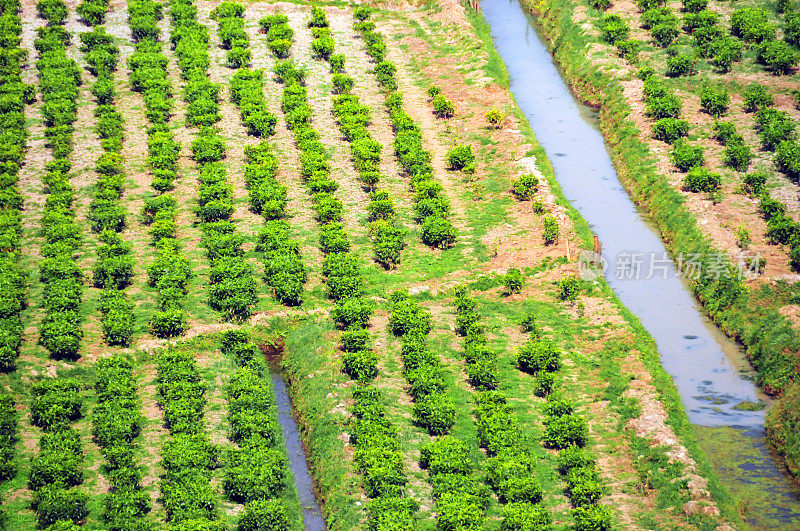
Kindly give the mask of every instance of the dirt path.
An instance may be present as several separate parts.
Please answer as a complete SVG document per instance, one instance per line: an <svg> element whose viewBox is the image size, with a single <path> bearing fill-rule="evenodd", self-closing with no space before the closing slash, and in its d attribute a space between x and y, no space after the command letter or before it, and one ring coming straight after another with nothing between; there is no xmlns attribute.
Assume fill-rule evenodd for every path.
<svg viewBox="0 0 800 531"><path fill-rule="evenodd" d="M28 59L22 70L22 77L24 82L37 86L36 102L25 107L25 115L28 122L28 131L27 150L18 177L18 183L23 199L23 215L22 219L23 233L21 242L23 267L29 272L28 308L22 313L23 322L26 327L23 336L22 359L28 358L28 352L39 349L36 344L38 340L38 324L44 316L42 305L42 286L38 276L38 265L41 258L40 251L44 241L40 234L42 213L46 197L43 192L41 178L46 163L52 159L51 151L46 146L42 113L41 94L38 89L38 77L35 64L38 55L33 44L36 37L36 28L43 26L45 22L36 16L35 2L23 2L20 17L22 21L21 48L28 50Z"/></svg>
<svg viewBox="0 0 800 531"><path fill-rule="evenodd" d="M143 456L140 463L144 468L144 474L141 482L142 488L148 492L152 509L147 518L163 526L165 517L163 506L157 502L160 495L159 484L159 478L164 472L161 462L160 451L169 432L163 426L164 421L162 411L158 404L157 387L156 381L157 373L156 365L152 362L138 366L135 371L135 375L142 403L142 413L146 420L142 429L140 437L143 448Z"/></svg>

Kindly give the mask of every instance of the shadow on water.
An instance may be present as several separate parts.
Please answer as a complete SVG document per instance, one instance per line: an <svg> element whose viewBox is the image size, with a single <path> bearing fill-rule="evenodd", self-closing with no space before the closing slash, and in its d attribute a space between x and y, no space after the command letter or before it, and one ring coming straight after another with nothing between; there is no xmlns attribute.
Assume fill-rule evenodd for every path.
<svg viewBox="0 0 800 531"><path fill-rule="evenodd" d="M309 471L306 455L292 411L291 403L280 363L282 355L282 344L275 345L259 345L268 363L276 399L277 416L285 439L285 445L294 482L303 512L304 530L309 531L326 531L326 524L316 497L313 480Z"/></svg>
<svg viewBox="0 0 800 531"><path fill-rule="evenodd" d="M754 448L764 447L765 408L771 401L753 384L753 373L738 345L727 338L702 312L687 285L668 256L660 236L638 210L619 181L599 129L594 111L574 98L536 30L535 21L525 13L517 0L480 0L482 12L491 29L493 41L509 72L512 92L554 167L557 179L566 197L581 214L602 242L606 280L626 306L637 316L656 342L663 365L674 379L691 423L705 427L743 427L749 435L736 438L736 448L725 448L728 461L720 466L745 465ZM770 512L768 519L772 528L800 521L800 499L797 488L784 476L782 466L766 452L747 480L760 481L763 501L787 511ZM706 451L717 459L717 451L704 444ZM736 496L740 488L735 482L728 485Z"/></svg>

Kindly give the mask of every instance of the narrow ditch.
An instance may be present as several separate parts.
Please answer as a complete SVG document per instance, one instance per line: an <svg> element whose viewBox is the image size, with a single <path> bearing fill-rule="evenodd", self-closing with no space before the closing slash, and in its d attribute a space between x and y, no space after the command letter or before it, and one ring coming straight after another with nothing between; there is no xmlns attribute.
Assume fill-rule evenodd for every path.
<svg viewBox="0 0 800 531"><path fill-rule="evenodd" d="M281 364L283 353L283 342L279 341L272 345L260 344L259 346L267 361L274 390L278 421L282 429L285 442L285 446L294 483L303 512L304 530L309 531L325 531L327 527L316 495L315 485L309 470L306 451L302 441L294 415L290 397L285 383L283 370Z"/></svg>

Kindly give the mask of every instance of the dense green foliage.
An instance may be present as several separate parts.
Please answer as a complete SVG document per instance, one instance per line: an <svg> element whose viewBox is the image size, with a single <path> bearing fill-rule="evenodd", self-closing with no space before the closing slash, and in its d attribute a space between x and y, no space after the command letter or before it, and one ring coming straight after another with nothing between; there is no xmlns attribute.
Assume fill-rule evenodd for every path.
<svg viewBox="0 0 800 531"><path fill-rule="evenodd" d="M21 248L22 220L21 215L22 197L18 184L18 173L23 160L26 144L27 132L25 125L24 104L29 103L34 89L22 82L21 66L26 54L20 47L22 24L18 14L19 2L9 1L0 4L0 38L4 44L0 48L0 61L4 67L0 71L0 93L3 103L0 113L0 182L2 186L0 197L0 238L3 244L0 254L0 341L0 371L5 372L15 369L22 340L23 327L20 314L26 305L26 274L21 265Z"/></svg>
<svg viewBox="0 0 800 531"><path fill-rule="evenodd" d="M95 160L95 169L98 175L95 187L95 195L90 205L89 217L93 231L99 234L100 244L97 249L97 260L93 269L93 284L103 290L101 296L102 328L105 341L111 345L129 346L131 340L134 319L133 304L127 299L124 289L132 281L134 260L131 254L131 246L123 241L120 234L126 227L126 210L120 200L124 190L124 162L121 155L124 133L122 114L115 107L116 94L114 76L120 51L112 38L101 25L95 25L92 31L81 34L82 47L89 71L96 76L92 89L97 105L94 112L98 120L95 129L104 152ZM80 5L87 7L92 20L102 21L108 8L101 2L86 1Z"/></svg>
<svg viewBox="0 0 800 531"><path fill-rule="evenodd" d="M281 494L291 483L291 475L285 453L283 437L278 423L274 395L267 368L261 353L245 330L229 330L221 335L223 353L233 358L239 367L232 375L226 387L230 428L228 438L239 446L226 455L223 489L231 501L245 503L245 513L239 520L239 529L268 529L284 531L289 529L289 519L285 502L280 499Z"/></svg>
<svg viewBox="0 0 800 531"><path fill-rule="evenodd" d="M158 41L159 32L158 23L163 17L162 4L151 0L138 0L128 4L128 20L135 43L135 50L128 60L132 88L142 93L146 116L151 125L147 131L148 158L147 163L152 176L151 186L158 195L145 199L143 214L156 250L156 258L148 268L148 284L157 291L157 309L150 322L151 332L157 337L172 337L183 334L186 328L185 303L191 268L187 260L181 255L176 222L176 199L165 193L173 189L178 167L177 163L181 146L175 140L168 123L172 109L173 89L166 73L167 58L162 52L163 44Z"/></svg>
<svg viewBox="0 0 800 531"><path fill-rule="evenodd" d="M44 285L44 305L46 312L40 326L39 342L57 359L78 359L83 334L82 325L83 318L80 309L83 294L82 273L75 261L81 250L81 229L75 219L74 190L69 180L70 162L73 146L74 123L77 119L77 100L82 73L76 62L67 57L64 38L69 39L69 33L63 31L62 24L66 15L66 5L60 0L45 0L37 4L40 13L52 24L39 30L39 36L34 43L39 55L36 65L38 71L48 145L52 148L53 160L47 164L42 178L47 196L42 217L42 232L45 242L41 249L40 278Z"/></svg>
<svg viewBox="0 0 800 531"><path fill-rule="evenodd" d="M103 500L102 518L111 531L142 528L145 515L150 509L150 496L140 487L141 472L136 463L136 448L135 439L139 436L144 420L141 414L132 362L124 356L100 358L95 365L95 390L98 398L92 421L94 436L107 463L103 470L112 487Z"/></svg>
<svg viewBox="0 0 800 531"><path fill-rule="evenodd" d="M31 424L41 428L43 432L39 440L39 452L31 462L27 486L33 491L31 505L36 515L37 523L40 528L45 528L60 521L71 521L76 524L84 519L89 512L87 508L88 496L74 487L82 484L84 479L83 467L84 463L83 446L78 433L70 425L82 417L81 382L70 378L60 377L41 379L32 386Z"/></svg>
<svg viewBox="0 0 800 531"><path fill-rule="evenodd" d="M233 189L227 181L227 170L224 161L228 145L213 125L219 119L218 98L218 87L209 81L207 73L210 62L208 50L209 42L208 28L197 22L196 9L191 0L183 0L172 4L172 39L184 83L184 97L190 109L199 109L189 123L201 127L191 145L192 154L200 170L197 215L199 219L203 245L210 263L208 303L227 320L242 321L249 317L257 299L256 284L251 266L243 259L243 236L237 232L235 223L231 219L234 212ZM219 22L219 34L223 47L228 49L228 65L236 69L249 63L240 52L247 49L248 43L243 24L244 6L230 2L223 2L212 11L211 17ZM274 130L274 120L271 128L261 120L259 134L271 134ZM255 109L246 108L265 117L266 106ZM240 84L236 96L247 98L244 88ZM241 60L232 60L232 55Z"/></svg>
<svg viewBox="0 0 800 531"><path fill-rule="evenodd" d="M171 433L161 449L162 465L165 471L160 483L161 501L168 519L174 524L192 521L193 523L214 521L218 518L216 495L211 484L211 473L219 464L219 449L208 439L203 422L204 410L206 402L206 387L195 359L190 353L168 350L159 355L157 363L157 380L158 400L162 407L165 425Z"/></svg>

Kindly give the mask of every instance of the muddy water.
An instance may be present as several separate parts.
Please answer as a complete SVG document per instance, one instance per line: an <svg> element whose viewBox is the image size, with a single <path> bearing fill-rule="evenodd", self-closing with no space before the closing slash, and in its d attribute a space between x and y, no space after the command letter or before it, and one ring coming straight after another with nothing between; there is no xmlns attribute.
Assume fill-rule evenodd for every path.
<svg viewBox="0 0 800 531"><path fill-rule="evenodd" d="M526 15L517 0L480 0L483 16L491 27L493 41L509 72L512 92L554 167L557 179L567 198L587 221L602 243L606 279L622 301L639 319L655 340L664 366L674 379L691 422L702 427L723 427L740 432L740 452L726 448L724 466L740 468L741 474L726 476L733 492L740 491L739 487L761 484L765 504L782 508L750 521L760 527L764 517L771 528L789 526L800 519L800 494L783 475L781 466L763 451L765 410L741 409L749 404L769 403L752 381L753 374L737 345L729 340L706 318L667 254L659 235L647 222L632 202L618 179L591 109L580 104L572 95L535 28L534 21ZM754 467L747 461L757 447L765 457Z"/></svg>
<svg viewBox="0 0 800 531"><path fill-rule="evenodd" d="M309 472L299 433L292 414L291 405L285 383L280 373L272 372L271 376L276 397L276 403L278 419L284 435L288 457L300 503L303 509L303 518L305 531L325 531L326 524L315 496L313 481Z"/></svg>

